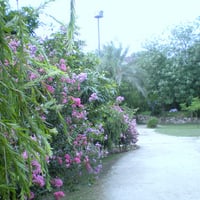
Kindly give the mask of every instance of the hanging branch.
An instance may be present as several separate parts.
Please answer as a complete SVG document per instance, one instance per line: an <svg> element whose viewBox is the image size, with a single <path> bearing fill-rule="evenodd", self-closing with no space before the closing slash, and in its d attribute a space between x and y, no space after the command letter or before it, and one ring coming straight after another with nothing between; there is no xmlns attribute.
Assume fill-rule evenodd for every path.
<svg viewBox="0 0 200 200"><path fill-rule="evenodd" d="M68 40L68 44L67 47L70 52L73 48L74 40L75 26L76 28L75 24L76 20L75 3L75 0L71 0L70 5L70 21L68 27L67 36Z"/></svg>

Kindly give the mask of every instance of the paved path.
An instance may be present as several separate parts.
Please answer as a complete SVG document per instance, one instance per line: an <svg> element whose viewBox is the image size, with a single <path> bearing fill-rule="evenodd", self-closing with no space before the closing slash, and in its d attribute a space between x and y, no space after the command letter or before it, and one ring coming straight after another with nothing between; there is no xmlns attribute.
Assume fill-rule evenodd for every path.
<svg viewBox="0 0 200 200"><path fill-rule="evenodd" d="M139 133L140 133L138 145L141 147L138 150L129 152L119 159L109 172L101 189L101 196L102 200L200 200L200 138L192 137L176 137L159 134L154 132L153 130L138 126Z"/></svg>

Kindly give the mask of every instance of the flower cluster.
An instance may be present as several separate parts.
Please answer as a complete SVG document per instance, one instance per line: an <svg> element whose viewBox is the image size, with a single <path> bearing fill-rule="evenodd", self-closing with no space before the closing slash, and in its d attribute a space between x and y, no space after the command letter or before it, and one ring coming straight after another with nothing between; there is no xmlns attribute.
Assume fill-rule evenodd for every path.
<svg viewBox="0 0 200 200"><path fill-rule="evenodd" d="M32 182L37 185L41 187L44 187L45 183L45 179L44 178L41 174L42 174L41 166L37 160L33 160L32 163L33 170L32 173Z"/></svg>
<svg viewBox="0 0 200 200"><path fill-rule="evenodd" d="M97 100L98 100L98 98L97 93L92 93L90 97L89 98L89 102L91 102Z"/></svg>
<svg viewBox="0 0 200 200"><path fill-rule="evenodd" d="M63 181L59 178L55 178L51 180L51 184L56 187L59 188L63 185Z"/></svg>
<svg viewBox="0 0 200 200"><path fill-rule="evenodd" d="M122 103L123 100L124 102L124 97L120 96L119 95L116 99L116 103L118 104Z"/></svg>
<svg viewBox="0 0 200 200"><path fill-rule="evenodd" d="M54 192L54 194L55 200L59 200L66 195L64 193L63 191L56 191L58 192Z"/></svg>

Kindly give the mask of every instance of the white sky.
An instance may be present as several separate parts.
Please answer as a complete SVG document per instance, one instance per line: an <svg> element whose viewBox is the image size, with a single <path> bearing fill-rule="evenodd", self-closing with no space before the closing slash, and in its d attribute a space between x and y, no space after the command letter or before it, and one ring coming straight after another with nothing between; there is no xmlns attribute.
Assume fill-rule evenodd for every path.
<svg viewBox="0 0 200 200"><path fill-rule="evenodd" d="M200 0L76 0L76 4L77 24L80 28L79 32L80 34L80 39L86 41L87 46L86 50L90 51L97 49L98 45L97 19L93 18L100 10L104 10L104 17L100 19L100 39L101 45L105 44L108 42L113 41L122 44L124 48L129 46L131 52L140 50L142 42L155 35L159 35L169 26L183 22L189 21L193 21L196 17L200 16ZM70 0L55 0L55 2L50 4L45 10L45 12L49 13L59 20L67 24L69 21L69 8ZM20 6L30 5L35 7L41 4L45 0L18 0ZM10 0L10 2L16 9L16 0ZM42 20L48 20L45 16Z"/></svg>

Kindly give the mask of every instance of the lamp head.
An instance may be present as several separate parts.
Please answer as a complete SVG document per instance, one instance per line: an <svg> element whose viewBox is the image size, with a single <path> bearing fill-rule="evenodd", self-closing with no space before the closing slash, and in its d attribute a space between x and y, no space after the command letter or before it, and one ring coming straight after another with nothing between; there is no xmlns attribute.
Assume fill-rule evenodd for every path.
<svg viewBox="0 0 200 200"><path fill-rule="evenodd" d="M103 11L101 10L100 12L99 10L99 14L94 17L96 18L103 18Z"/></svg>

